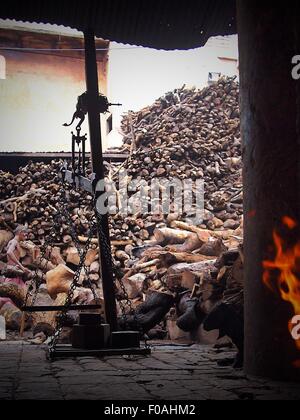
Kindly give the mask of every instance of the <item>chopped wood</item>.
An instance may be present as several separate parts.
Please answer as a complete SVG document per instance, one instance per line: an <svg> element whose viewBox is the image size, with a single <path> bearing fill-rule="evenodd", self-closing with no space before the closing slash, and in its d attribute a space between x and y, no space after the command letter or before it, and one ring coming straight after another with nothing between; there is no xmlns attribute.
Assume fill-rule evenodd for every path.
<svg viewBox="0 0 300 420"><path fill-rule="evenodd" d="M134 211L127 216L121 215L116 207L109 219L110 236L114 261L123 278L124 283L134 307L139 307L146 297L148 304L137 311L145 330L165 320L175 335L187 337L176 325L179 314L175 313L172 319L166 316L178 296L183 292L189 292L201 314L208 314L218 302L235 299L236 307L242 308L242 301L236 298L243 289L243 256L240 247L243 235L242 155L240 138L238 85L234 79L221 78L218 82L201 90L181 88L168 93L143 110L125 115L122 122L124 137L124 149L131 151L129 159L121 165L107 164L107 177L117 183L113 188L119 204L122 190L117 190L119 172L126 169L128 181L137 181L137 192L145 193L141 190L142 181L157 180L161 193L166 190L164 181L169 179L199 179L205 182L205 208L202 221L196 225L176 208L171 206L169 214L157 213L138 214ZM61 162L54 160L51 164L31 163L14 175L0 171L0 251L2 262L1 269L6 269L5 242L1 243L1 231L12 233L19 224L26 224L28 228L28 239L32 245L21 250L22 263L31 269L38 268L41 282L45 273L48 280L49 292L53 298L65 296L79 261L78 251L74 249L73 236L68 221L64 217L56 230L54 245L59 247L43 259L35 253L45 242L54 226L62 197L58 178ZM82 248L88 241L90 222L94 215L92 196L84 191L74 191L72 186L66 185L66 210L70 216ZM88 268L88 276L83 272L80 278L81 285L86 285L88 277L98 288L101 284L100 268L96 255L97 250L92 250ZM84 287L76 290L76 300L81 301L92 299ZM32 324L53 326L54 319L35 319ZM41 301L53 301L43 283L41 289ZM124 296L120 287L117 296L120 317ZM154 299L156 304L150 307L148 294L154 290L159 294ZM132 207L141 200L133 191L130 197ZM98 238L93 237L91 243L94 248L98 248ZM57 272L70 269L69 277ZM131 317L131 329L139 328ZM87 171L89 176L92 172L90 166ZM49 279L55 272L56 278Z"/></svg>
<svg viewBox="0 0 300 420"><path fill-rule="evenodd" d="M9 242L13 237L13 236L12 232L5 230L0 230L0 253L2 253L3 249L6 247Z"/></svg>
<svg viewBox="0 0 300 420"><path fill-rule="evenodd" d="M21 309L24 304L25 298L25 288L22 288L12 283L0 283L0 297L5 298L9 298L14 304L17 308Z"/></svg>

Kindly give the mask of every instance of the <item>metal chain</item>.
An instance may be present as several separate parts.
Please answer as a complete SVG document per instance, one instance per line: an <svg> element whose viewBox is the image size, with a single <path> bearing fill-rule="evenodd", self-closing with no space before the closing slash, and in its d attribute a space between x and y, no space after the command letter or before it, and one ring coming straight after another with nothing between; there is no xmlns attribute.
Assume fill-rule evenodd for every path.
<svg viewBox="0 0 300 420"><path fill-rule="evenodd" d="M40 267L36 267L34 273L33 277L30 282L25 299L25 306L28 306L28 302L31 295L32 299L30 305L34 307L37 297L39 288L45 279L45 275L42 268L46 268L47 263L49 262L49 258L46 257L47 252L50 256L51 255L55 238L57 234L57 226L59 226L59 220L57 220L57 224L55 219L58 219L59 213L53 216L54 222L51 229L49 234L41 248L41 253L39 259L41 261L45 260L45 266ZM40 270L42 273L42 277L40 277ZM50 247L51 251L49 254L49 248ZM34 289L34 295L32 293Z"/></svg>
<svg viewBox="0 0 300 420"><path fill-rule="evenodd" d="M80 256L80 262L77 271L76 271L66 299L63 311L59 315L57 321L56 329L49 345L50 355L54 351L64 326L68 311L68 310L72 303L74 298L74 293L77 287L78 287L81 271L86 258L87 252L88 252L95 228L97 227L97 223L94 221L90 230L87 242L83 251Z"/></svg>
<svg viewBox="0 0 300 420"><path fill-rule="evenodd" d="M114 280L118 282L121 288L123 295L123 297L126 303L119 302L121 309L123 317L127 315L126 312L126 304L127 304L130 310L129 313L132 314L135 312L127 292L124 284L122 281L123 273L116 267L112 256L111 249L106 236L102 228L102 216L97 213L98 225L100 240L102 245L101 250L104 254L105 259L108 261L109 268L111 269L111 273Z"/></svg>
<svg viewBox="0 0 300 420"><path fill-rule="evenodd" d="M128 325L128 315L132 315L134 318L135 324L139 331L142 337L144 337L145 347L148 348L150 347L147 341L147 337L144 333L143 329L140 325L137 317L136 310L133 308L131 300L130 300L124 284L122 280L123 274L115 265L112 256L110 247L106 236L102 228L102 217L96 210L96 215L98 222L98 228L100 240L102 244L101 250L109 263L109 267L111 268L111 273L115 282L117 281L122 291L123 296L123 300L119 301L120 308L122 313L122 316L125 326ZM129 313L126 312L126 305L129 309Z"/></svg>
<svg viewBox="0 0 300 420"><path fill-rule="evenodd" d="M108 268L113 279L116 288L116 282L118 282L122 292L123 296L123 300L119 301L119 304L121 309L122 315L125 325L127 325L128 315L134 315L135 323L138 327L138 322L135 309L133 308L131 300L130 300L124 284L122 281L123 273L116 267L112 256L111 249L108 239L102 228L102 217L96 209L95 214L97 222L97 231L99 235L99 247L104 257L108 263ZM80 245L78 241L76 232L73 226L73 222L69 214L67 212L66 216L69 221L69 225L71 226L71 235L80 256ZM96 200L95 198L93 203L95 210L96 208ZM75 180L72 188L76 189ZM87 274L86 268L83 262L83 267ZM130 308L129 309L129 313L127 313L126 307ZM142 328L139 328L140 332L143 333ZM88 281L90 281L89 276L87 275ZM91 289L94 293L94 290L91 286Z"/></svg>
<svg viewBox="0 0 300 420"><path fill-rule="evenodd" d="M65 308L59 316L56 329L50 343L50 351L54 349L57 341L61 333L68 310L68 308L72 303L75 290L78 285L82 269L84 269L88 279L90 288L92 292L95 301L99 303L99 298L96 293L88 275L88 270L85 264L85 261L87 253L90 248L91 240L96 229L97 225L97 221L95 219L93 222L88 239L83 251L81 249L77 234L74 228L72 220L65 206L66 200L66 194L62 183L62 187L60 191L60 196L58 201L59 205L59 209L56 209L57 213L53 217L53 224L50 232L41 249L40 259L42 262L45 258L45 267L49 260L49 256L51 256L55 238L57 237L58 229L61 225L64 217L66 218L71 229L71 236L74 242L80 258L79 266L74 276L73 281L66 299ZM25 306L27 306L30 296L33 296L31 302L31 306L34 306L37 298L39 288L45 279L44 272L41 279L39 275L39 268L36 268L34 275L28 288L25 300ZM48 259L46 257L48 252ZM32 293L34 288L34 294Z"/></svg>
<svg viewBox="0 0 300 420"><path fill-rule="evenodd" d="M69 213L65 207L63 207L63 214L66 218L68 220L68 224L70 227L70 232L71 236L76 248L79 255L80 257L82 253L82 251L81 245L78 239L77 233L74 227L72 219ZM99 297L96 292L94 286L91 281L89 277L89 272L84 260L82 267L82 269L84 269L90 289L91 289L95 301L99 301Z"/></svg>
<svg viewBox="0 0 300 420"><path fill-rule="evenodd" d="M144 334L143 330L139 325L135 310L129 297L124 284L122 281L123 273L115 265L108 240L102 228L102 217L96 210L96 216L93 221L90 230L87 241L83 250L81 248L75 228L74 228L72 219L65 206L66 201L66 192L64 186L64 182L62 179L62 187L60 191L60 197L58 202L60 206L57 210L57 214L53 216L54 222L48 237L42 247L41 260L45 259L47 252L49 253L49 247L53 248L54 240L57 234L57 229L61 224L63 217L67 220L70 227L71 236L80 257L79 265L74 277L66 299L64 309L59 315L57 321L56 329L52 337L49 347L50 354L54 351L64 326L68 311L73 301L75 291L78 286L81 273L83 268L86 273L90 288L93 294L95 301L100 301L95 291L88 274L88 270L85 264L87 253L90 248L91 243L94 233L99 233L100 248L108 262L109 267L116 286L117 281L122 291L123 298L119 303L125 325L127 325L128 315L134 316L136 326L142 335ZM27 291L26 302L26 306L34 286L35 286L35 293L31 303L32 307L35 303L40 285L44 282L44 276L40 279L37 268L31 283ZM144 336L146 348L150 346L147 343L147 338ZM127 314L126 305L130 309Z"/></svg>

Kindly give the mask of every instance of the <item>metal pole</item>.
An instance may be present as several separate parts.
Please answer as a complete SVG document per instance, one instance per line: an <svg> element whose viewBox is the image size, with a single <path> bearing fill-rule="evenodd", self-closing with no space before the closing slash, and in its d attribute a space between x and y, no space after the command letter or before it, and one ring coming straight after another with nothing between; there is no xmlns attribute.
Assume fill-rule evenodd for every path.
<svg viewBox="0 0 300 420"><path fill-rule="evenodd" d="M84 32L85 48L86 85L87 86L88 106L88 117L90 134L91 156L93 172L95 173L97 181L104 179L103 157L102 148L101 129L100 116L98 108L98 98L99 94L98 73L95 42L94 30L87 30ZM117 315L114 284L114 281L110 262L105 259L105 244L101 243L99 234L100 263L102 276L106 321L111 327L112 332L117 330ZM108 245L110 246L109 225L107 214L102 217L102 229L107 238Z"/></svg>

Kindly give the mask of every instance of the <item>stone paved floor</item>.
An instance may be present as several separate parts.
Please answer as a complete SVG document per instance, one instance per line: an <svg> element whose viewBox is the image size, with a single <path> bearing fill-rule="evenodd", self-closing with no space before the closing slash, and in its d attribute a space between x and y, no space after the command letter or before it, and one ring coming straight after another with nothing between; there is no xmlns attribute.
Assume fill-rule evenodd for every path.
<svg viewBox="0 0 300 420"><path fill-rule="evenodd" d="M252 399L265 400L300 400L300 384L289 384L245 377L242 371L236 371L229 367L219 367L217 361L226 356L231 357L232 353L218 353L212 348L205 346L178 347L166 346L158 346L153 349L153 353L149 358L137 357L132 358L120 357L106 357L105 359L87 358L60 360L51 363L45 359L45 348L18 342L0 342L0 399L16 400L31 399L62 400L81 399L119 400L224 400Z"/></svg>

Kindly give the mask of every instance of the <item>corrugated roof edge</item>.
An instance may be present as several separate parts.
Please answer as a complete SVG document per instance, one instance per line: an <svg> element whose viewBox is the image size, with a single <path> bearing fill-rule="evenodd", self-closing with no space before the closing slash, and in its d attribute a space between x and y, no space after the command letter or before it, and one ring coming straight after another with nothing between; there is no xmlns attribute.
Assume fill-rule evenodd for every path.
<svg viewBox="0 0 300 420"><path fill-rule="evenodd" d="M97 37L121 43L152 48L170 50L181 50L195 48L203 46L211 36L222 35L231 35L236 33L236 13L235 0L173 0L132 0L128 1L120 0L54 0L50 1L40 0L11 0L0 5L0 17L32 22L57 24L82 31L88 28L93 28Z"/></svg>

